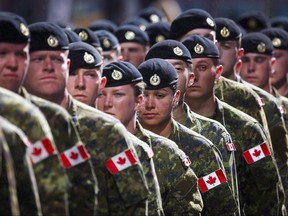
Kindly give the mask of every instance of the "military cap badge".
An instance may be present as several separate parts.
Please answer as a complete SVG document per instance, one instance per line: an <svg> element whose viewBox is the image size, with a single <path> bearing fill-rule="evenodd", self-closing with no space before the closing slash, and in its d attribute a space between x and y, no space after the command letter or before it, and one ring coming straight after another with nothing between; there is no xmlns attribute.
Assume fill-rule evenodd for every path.
<svg viewBox="0 0 288 216"><path fill-rule="evenodd" d="M151 14L150 17L151 22L154 23L160 22L159 21L159 17L155 14Z"/></svg>
<svg viewBox="0 0 288 216"><path fill-rule="evenodd" d="M194 48L195 53L198 54L202 54L204 51L204 47L201 45L197 43Z"/></svg>
<svg viewBox="0 0 288 216"><path fill-rule="evenodd" d="M257 45L257 49L259 53L264 53L266 51L266 47L265 43L262 42Z"/></svg>
<svg viewBox="0 0 288 216"><path fill-rule="evenodd" d="M257 21L254 19L250 19L248 22L248 27L251 29L253 29L257 27Z"/></svg>
<svg viewBox="0 0 288 216"><path fill-rule="evenodd" d="M276 47L280 47L281 45L281 39L278 38L274 38L272 41L273 46Z"/></svg>
<svg viewBox="0 0 288 216"><path fill-rule="evenodd" d="M51 47L57 47L59 43L58 39L52 35L50 35L47 40L48 45Z"/></svg>
<svg viewBox="0 0 288 216"><path fill-rule="evenodd" d="M88 33L85 31L80 31L78 34L79 36L82 41L86 41L88 38Z"/></svg>
<svg viewBox="0 0 288 216"><path fill-rule="evenodd" d="M127 31L125 34L125 38L128 40L133 40L135 37L135 33L131 31Z"/></svg>
<svg viewBox="0 0 288 216"><path fill-rule="evenodd" d="M225 38L229 37L230 33L229 29L225 27L223 27L220 31L221 36Z"/></svg>
<svg viewBox="0 0 288 216"><path fill-rule="evenodd" d="M94 55L92 55L89 53L85 52L85 53L83 58L85 62L90 64L94 62L95 60L93 56Z"/></svg>
<svg viewBox="0 0 288 216"><path fill-rule="evenodd" d="M146 26L144 25L140 25L139 28L143 31L147 30L146 29Z"/></svg>
<svg viewBox="0 0 288 216"><path fill-rule="evenodd" d="M149 78L151 79L149 80L151 85L155 86L159 85L161 80L160 81L160 77L156 74L155 74Z"/></svg>
<svg viewBox="0 0 288 216"><path fill-rule="evenodd" d="M182 49L177 46L177 48L176 46L173 50L174 54L179 55L177 56L182 56L183 54L183 53Z"/></svg>
<svg viewBox="0 0 288 216"><path fill-rule="evenodd" d="M21 33L25 36L28 36L29 34L29 30L27 26L23 23L20 23L20 29Z"/></svg>
<svg viewBox="0 0 288 216"><path fill-rule="evenodd" d="M165 38L163 35L157 35L155 39L156 42L160 42L166 39Z"/></svg>
<svg viewBox="0 0 288 216"><path fill-rule="evenodd" d="M206 21L209 26L214 27L215 25L213 20L209 17L207 17Z"/></svg>
<svg viewBox="0 0 288 216"><path fill-rule="evenodd" d="M111 44L108 38L104 38L103 41L103 45L106 49L110 48Z"/></svg>
<svg viewBox="0 0 288 216"><path fill-rule="evenodd" d="M118 80L122 79L123 75L121 72L115 69L114 69L111 75L114 80Z"/></svg>

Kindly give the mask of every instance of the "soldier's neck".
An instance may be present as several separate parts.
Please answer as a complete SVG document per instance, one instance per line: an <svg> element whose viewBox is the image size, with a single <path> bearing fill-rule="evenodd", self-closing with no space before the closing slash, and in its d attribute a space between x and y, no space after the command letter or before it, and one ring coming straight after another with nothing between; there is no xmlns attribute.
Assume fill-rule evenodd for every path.
<svg viewBox="0 0 288 216"><path fill-rule="evenodd" d="M174 118L177 122L182 123L185 121L185 117L184 102L182 101L183 102L179 102L177 106L177 108L176 106L173 110L173 120Z"/></svg>
<svg viewBox="0 0 288 216"><path fill-rule="evenodd" d="M205 98L198 98L188 99L185 101L188 105L192 111L200 115L207 117L213 116L213 115L215 111L216 105L215 96L213 95L209 96L211 97Z"/></svg>
<svg viewBox="0 0 288 216"><path fill-rule="evenodd" d="M277 89L277 90L279 93L279 94L284 96L288 95L288 82L287 84L286 79L284 82L278 83L273 86Z"/></svg>

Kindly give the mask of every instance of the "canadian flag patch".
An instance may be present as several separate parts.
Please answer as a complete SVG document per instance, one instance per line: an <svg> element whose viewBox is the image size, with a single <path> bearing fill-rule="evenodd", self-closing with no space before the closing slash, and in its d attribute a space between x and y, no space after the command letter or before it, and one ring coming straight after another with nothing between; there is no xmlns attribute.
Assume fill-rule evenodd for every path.
<svg viewBox="0 0 288 216"><path fill-rule="evenodd" d="M262 98L258 98L260 99L257 99L258 104L262 107L263 105L264 107L265 103L263 99Z"/></svg>
<svg viewBox="0 0 288 216"><path fill-rule="evenodd" d="M54 147L48 138L44 138L32 144L28 147L27 148L27 153L33 164L35 164L45 159L55 152L55 148Z"/></svg>
<svg viewBox="0 0 288 216"><path fill-rule="evenodd" d="M198 180L198 185L201 192L203 193L223 183L227 182L227 179L222 169L219 169L214 172L210 173L210 174L203 177L199 179Z"/></svg>
<svg viewBox="0 0 288 216"><path fill-rule="evenodd" d="M243 155L245 159L248 164L252 164L253 163L260 160L265 157L271 155L271 153L267 144L265 143L263 143L250 149L244 152L243 151Z"/></svg>
<svg viewBox="0 0 288 216"><path fill-rule="evenodd" d="M189 156L186 155L183 150L179 149L178 150L178 154L181 160L182 164L185 164L183 165L187 167L190 166L191 162Z"/></svg>
<svg viewBox="0 0 288 216"><path fill-rule="evenodd" d="M90 158L90 156L87 151L84 145L77 145L79 146L75 146L61 153L59 157L62 164L65 168L69 168L79 164L85 161Z"/></svg>
<svg viewBox="0 0 288 216"><path fill-rule="evenodd" d="M129 148L126 150L114 156L108 160L107 159L106 166L111 174L115 174L133 165L138 162L137 161L136 159Z"/></svg>
<svg viewBox="0 0 288 216"><path fill-rule="evenodd" d="M234 143L226 143L227 150L230 151L236 151L236 147L235 147Z"/></svg>

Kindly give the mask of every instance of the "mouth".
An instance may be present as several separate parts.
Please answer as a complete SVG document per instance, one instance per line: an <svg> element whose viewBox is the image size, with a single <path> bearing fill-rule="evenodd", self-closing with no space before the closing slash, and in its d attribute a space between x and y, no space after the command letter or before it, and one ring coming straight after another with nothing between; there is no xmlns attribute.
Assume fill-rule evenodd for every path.
<svg viewBox="0 0 288 216"><path fill-rule="evenodd" d="M3 77L8 78L18 78L18 75L16 74L6 74L4 75L3 76Z"/></svg>
<svg viewBox="0 0 288 216"><path fill-rule="evenodd" d="M86 95L82 94L74 94L73 97L76 98L86 98Z"/></svg>
<svg viewBox="0 0 288 216"><path fill-rule="evenodd" d="M143 117L144 115L146 118L151 119L155 117L156 116L158 115L155 113L144 113Z"/></svg>
<svg viewBox="0 0 288 216"><path fill-rule="evenodd" d="M54 76L46 76L44 77L43 77L39 80L56 80L56 77Z"/></svg>

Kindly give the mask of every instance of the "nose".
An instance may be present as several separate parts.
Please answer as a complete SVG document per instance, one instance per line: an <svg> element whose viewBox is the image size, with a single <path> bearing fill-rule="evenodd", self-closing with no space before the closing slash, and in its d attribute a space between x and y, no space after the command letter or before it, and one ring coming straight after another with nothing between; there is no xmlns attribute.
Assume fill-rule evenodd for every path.
<svg viewBox="0 0 288 216"><path fill-rule="evenodd" d="M7 59L6 66L7 64L7 67L14 71L16 70L18 65L17 63L17 59L15 55L16 54L10 54Z"/></svg>
<svg viewBox="0 0 288 216"><path fill-rule="evenodd" d="M148 95L145 99L145 106L147 110L150 110L154 108L155 106L155 102L153 98L149 96Z"/></svg>
<svg viewBox="0 0 288 216"><path fill-rule="evenodd" d="M122 49L121 51L122 61L129 61L129 52L126 50Z"/></svg>
<svg viewBox="0 0 288 216"><path fill-rule="evenodd" d="M253 61L249 61L248 65L248 69L247 67L249 73L250 73L255 71L255 63Z"/></svg>
<svg viewBox="0 0 288 216"><path fill-rule="evenodd" d="M106 94L104 97L104 95L102 96L103 98L104 107L107 108L112 107L113 101L112 102L112 97L110 95Z"/></svg>
<svg viewBox="0 0 288 216"><path fill-rule="evenodd" d="M75 82L75 86L77 89L81 89L82 90L86 88L86 84L84 76L80 74L79 73L76 77Z"/></svg>
<svg viewBox="0 0 288 216"><path fill-rule="evenodd" d="M44 70L50 73L54 71L54 67L51 59L50 58L46 58L44 61Z"/></svg>

